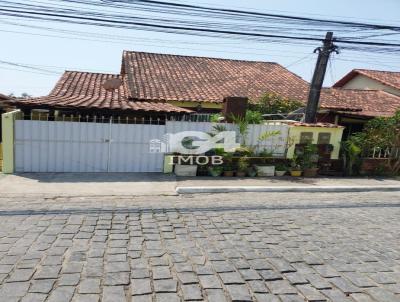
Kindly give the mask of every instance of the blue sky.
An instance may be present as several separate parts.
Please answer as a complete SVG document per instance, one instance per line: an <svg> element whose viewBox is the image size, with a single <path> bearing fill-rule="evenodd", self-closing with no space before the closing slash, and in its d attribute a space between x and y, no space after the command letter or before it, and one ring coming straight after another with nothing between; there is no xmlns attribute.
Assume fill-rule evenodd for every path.
<svg viewBox="0 0 400 302"><path fill-rule="evenodd" d="M42 69L51 70L52 73L35 72L18 67L0 64L0 93L20 95L23 91L35 96L46 95L52 88L64 69L98 72L119 73L120 69L122 50L130 50L187 55L192 55L277 62L309 81L313 72L316 56L312 54L313 47L286 45L277 45L257 42L248 42L138 31L134 30L106 29L87 26L69 26L46 22L31 22L0 16L0 35L2 43L0 50L0 60L10 62L34 65ZM291 0L219 0L215 1L205 0L196 1L182 0L181 2L234 8L260 10L266 12L280 12L285 14L366 22L372 22L400 26L400 0L338 0L334 1L306 0L299 1ZM400 58L369 53L362 55L344 51L340 54L335 56L328 70L325 85L330 85L353 68L363 68L400 71ZM45 26L54 28L81 31L90 33L84 40L60 38L60 34L35 28L34 26ZM91 33L102 35L129 37L124 41L99 41L97 37ZM23 23L33 26L28 28L3 23L6 22Z"/></svg>

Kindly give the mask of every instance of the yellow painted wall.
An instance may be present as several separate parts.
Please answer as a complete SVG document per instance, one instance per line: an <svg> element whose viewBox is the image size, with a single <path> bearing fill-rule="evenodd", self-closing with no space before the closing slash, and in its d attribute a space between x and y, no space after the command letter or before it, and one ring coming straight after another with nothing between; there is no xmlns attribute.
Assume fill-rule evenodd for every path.
<svg viewBox="0 0 400 302"><path fill-rule="evenodd" d="M357 75L356 77L351 80L342 87L345 89L356 89L367 90L365 89L374 90L382 90L389 93L400 96L400 89L397 89L383 84L378 81L372 79L363 75Z"/></svg>
<svg viewBox="0 0 400 302"><path fill-rule="evenodd" d="M294 126L290 126L289 131L289 146L286 157L290 159L293 158L295 151L295 145L300 143L301 133L304 132L313 132L313 143L317 144L319 133L331 133L331 140L330 142L333 146L333 150L331 155L331 159L338 159L339 155L342 137L344 128L342 127L333 128L319 127L310 127Z"/></svg>
<svg viewBox="0 0 400 302"><path fill-rule="evenodd" d="M10 112L2 114L2 120L1 118L2 126L2 138L3 160L3 173L14 173L14 120L22 113L18 110Z"/></svg>
<svg viewBox="0 0 400 302"><path fill-rule="evenodd" d="M173 156L174 155L165 155L164 158L164 165L163 172L166 173L172 173L173 171L173 167L175 167L171 164Z"/></svg>
<svg viewBox="0 0 400 302"><path fill-rule="evenodd" d="M194 108L195 108L200 104L202 108L213 109L222 109L223 106L222 103L201 102L182 101L168 101L168 103L179 107Z"/></svg>

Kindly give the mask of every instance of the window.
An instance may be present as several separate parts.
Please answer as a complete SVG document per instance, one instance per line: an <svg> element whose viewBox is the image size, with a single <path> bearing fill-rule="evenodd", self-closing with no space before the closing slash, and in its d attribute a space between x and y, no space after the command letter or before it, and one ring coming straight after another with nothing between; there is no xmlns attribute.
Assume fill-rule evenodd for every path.
<svg viewBox="0 0 400 302"><path fill-rule="evenodd" d="M301 132L300 137L300 144L304 144L311 143L313 140L313 133L311 132Z"/></svg>
<svg viewBox="0 0 400 302"><path fill-rule="evenodd" d="M319 133L318 138L318 144L330 144L331 137L331 133Z"/></svg>

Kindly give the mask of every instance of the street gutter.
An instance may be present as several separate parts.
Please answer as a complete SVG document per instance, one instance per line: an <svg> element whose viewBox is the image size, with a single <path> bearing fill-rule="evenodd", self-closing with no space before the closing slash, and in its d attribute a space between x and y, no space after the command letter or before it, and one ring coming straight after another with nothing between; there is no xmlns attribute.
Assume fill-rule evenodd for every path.
<svg viewBox="0 0 400 302"><path fill-rule="evenodd" d="M208 186L186 187L177 187L175 191L179 194L189 194L212 193L228 193L251 192L282 193L295 192L323 193L334 192L334 193L353 192L400 192L400 186L392 186L388 185L386 186Z"/></svg>

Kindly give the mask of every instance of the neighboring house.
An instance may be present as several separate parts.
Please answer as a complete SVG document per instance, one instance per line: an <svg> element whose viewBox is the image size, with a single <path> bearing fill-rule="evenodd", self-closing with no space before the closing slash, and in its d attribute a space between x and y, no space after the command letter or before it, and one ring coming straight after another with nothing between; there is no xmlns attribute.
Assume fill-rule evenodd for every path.
<svg viewBox="0 0 400 302"><path fill-rule="evenodd" d="M8 103L4 102L10 99L10 97L0 93L0 113L2 113L6 110L7 106L7 104Z"/></svg>
<svg viewBox="0 0 400 302"><path fill-rule="evenodd" d="M400 97L380 90L364 90L342 89L323 89L321 95L321 99L323 99L332 106L341 106L347 110L331 110L323 112L324 110L320 109L320 113L318 119L321 122L328 122L338 124L346 127L344 133L345 138L350 133L361 131L365 123L369 120L376 117L388 117L393 115L396 111L400 109Z"/></svg>
<svg viewBox="0 0 400 302"><path fill-rule="evenodd" d="M256 101L266 93L274 93L282 97L307 103L309 88L309 83L277 63L253 61L222 59L203 57L162 54L128 51L123 51L121 74L117 75L66 71L49 96L16 101L16 104L26 112L33 108L38 109L51 109L58 115L70 112L82 115L131 115L140 116L151 115L159 118L167 115L222 112L224 98L235 96L247 97L252 101ZM388 116L393 114L400 105L400 98L384 92L365 90L349 90L332 88L322 90L318 121L331 122L343 125L354 124L356 131L367 120L377 116ZM120 80L121 86L112 91L105 90L103 86L109 79Z"/></svg>
<svg viewBox="0 0 400 302"><path fill-rule="evenodd" d="M400 96L400 72L381 71L375 70L358 69L354 69L346 75L333 86L335 88L349 89L368 90L381 90L395 95Z"/></svg>
<svg viewBox="0 0 400 302"><path fill-rule="evenodd" d="M342 119L341 124L347 126L346 132L352 132L361 130L365 120L375 117L385 117L393 115L398 110L400 110L400 72L380 71L376 70L358 69L354 69L333 85L333 88L341 90L345 94L351 94L364 97L361 98L353 97L352 105L353 104L363 108L361 112L349 115Z"/></svg>

